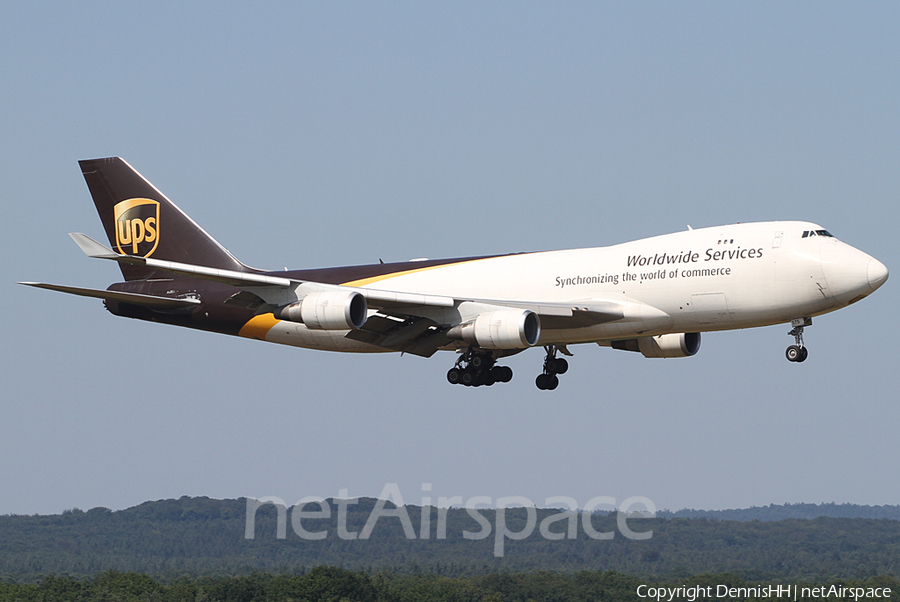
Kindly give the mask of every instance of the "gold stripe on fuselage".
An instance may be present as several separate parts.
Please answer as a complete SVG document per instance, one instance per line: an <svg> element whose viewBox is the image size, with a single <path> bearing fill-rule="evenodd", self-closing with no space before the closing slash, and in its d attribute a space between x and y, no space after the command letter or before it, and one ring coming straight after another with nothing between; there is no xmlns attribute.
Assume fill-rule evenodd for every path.
<svg viewBox="0 0 900 602"><path fill-rule="evenodd" d="M255 316L245 323L239 332L239 336L261 340L265 340L267 333L280 321L275 318L273 313L268 313Z"/></svg>
<svg viewBox="0 0 900 602"><path fill-rule="evenodd" d="M495 256L473 259L469 259L458 261L453 261L430 266L389 273L378 276L370 277L342 283L342 286L360 287L379 282L393 278L436 269L487 260L497 258Z"/></svg>

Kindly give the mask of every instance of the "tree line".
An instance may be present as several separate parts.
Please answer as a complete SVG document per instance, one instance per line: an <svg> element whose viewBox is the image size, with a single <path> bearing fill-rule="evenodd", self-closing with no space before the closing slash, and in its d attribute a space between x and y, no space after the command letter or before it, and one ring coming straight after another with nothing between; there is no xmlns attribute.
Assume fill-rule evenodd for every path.
<svg viewBox="0 0 900 602"><path fill-rule="evenodd" d="M478 533L482 527L464 508L446 511L445 538L439 540L435 516L428 525L428 538L422 537L422 508L405 506L417 537L410 540L399 517L381 518L367 539L340 539L337 515L303 524L310 530L329 533L323 540L309 540L298 536L289 517L283 538L279 538L279 512L271 505L260 507L255 516L255 538L246 539L247 501L184 497L177 500L161 500L114 512L102 508L45 516L0 516L0 580L37 584L49 574L84 578L111 571L146 574L167 584L181 578L248 576L256 571L289 575L303 575L318 566L330 566L373 574L431 575L442 578L471 578L500 573L607 571L648 579L673 579L705 573L728 573L747 580L792 580L863 579L880 575L900 575L900 521L870 518L843 518L787 519L778 521L665 518L628 520L633 530L653 535L645 540L632 540L621 535L617 514L579 516L574 538L569 538L568 520L557 521L549 529L558 539L543 537L535 527L531 536L520 540L507 539L498 558L495 536L467 540L465 533ZM347 509L344 530L360 534L378 501L364 498ZM511 533L524 531L528 518L524 509L508 509L502 521ZM496 529L499 518L494 510L481 510L482 518ZM560 513L557 509L536 510L538 524ZM612 534L611 539L594 539L582 528L588 523L595 533Z"/></svg>
<svg viewBox="0 0 900 602"><path fill-rule="evenodd" d="M143 574L108 571L86 579L51 575L34 584L0 583L0 600L11 602L283 602L558 602L626 602L645 602L647 597L638 596L639 586L645 585L642 595L646 596L646 586L677 589L686 586L712 587L713 593L720 587L737 588L739 595L727 598L735 602L765 599L758 596L739 594L751 592L753 586L768 585L745 580L731 574L703 575L673 580L648 582L639 578L610 571L581 571L569 574L540 571L525 573L497 573L468 577L449 577L430 574L397 574L389 572L371 574L332 567L317 567L302 575L277 574L256 572L244 576L179 578L169 583L163 583ZM891 576L829 582L842 587L898 591L900 581ZM671 601L691 600L685 595L674 595ZM798 597L803 600L825 600L825 597Z"/></svg>

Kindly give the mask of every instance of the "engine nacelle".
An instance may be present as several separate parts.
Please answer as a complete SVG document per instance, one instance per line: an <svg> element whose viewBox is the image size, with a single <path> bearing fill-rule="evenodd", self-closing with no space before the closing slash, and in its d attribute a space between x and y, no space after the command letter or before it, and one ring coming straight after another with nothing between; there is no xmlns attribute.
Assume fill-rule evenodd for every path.
<svg viewBox="0 0 900 602"><path fill-rule="evenodd" d="M612 341L611 346L616 349L639 352L648 358L665 358L694 356L700 348L701 338L700 333L681 333L679 334L669 334L618 341Z"/></svg>
<svg viewBox="0 0 900 602"><path fill-rule="evenodd" d="M519 349L533 346L538 342L540 335L540 319L533 311L509 309L484 313L479 315L472 321L455 326L447 332L447 336L452 339L463 340L477 345L486 349Z"/></svg>
<svg viewBox="0 0 900 602"><path fill-rule="evenodd" d="M311 293L305 296L299 301L281 308L276 314L277 318L291 321L304 323L308 328L316 330L337 330L360 329L367 319L367 302L364 296L354 291L326 291L328 292Z"/></svg>

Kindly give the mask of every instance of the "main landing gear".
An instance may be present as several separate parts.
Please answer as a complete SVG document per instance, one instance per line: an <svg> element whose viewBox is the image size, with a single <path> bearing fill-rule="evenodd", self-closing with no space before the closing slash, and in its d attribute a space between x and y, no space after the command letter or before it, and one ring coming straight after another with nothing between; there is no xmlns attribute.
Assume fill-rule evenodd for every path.
<svg viewBox="0 0 900 602"><path fill-rule="evenodd" d="M447 374L448 381L452 384L462 384L466 386L489 386L499 382L508 382L512 379L513 373L511 368L504 366L496 366L494 356L489 352L475 348L469 348L458 358L456 364Z"/></svg>
<svg viewBox="0 0 900 602"><path fill-rule="evenodd" d="M470 347L461 353L453 368L448 371L447 378L451 384L461 384L467 386L488 386L501 382L509 382L513 375L512 369L508 367L495 365L496 360L491 352L477 347ZM557 357L558 352L568 356L573 355L562 345L549 345L544 347L546 354L543 364L543 372L535 378L537 387L542 390L552 390L557 388L559 384L558 376L567 372L569 364L565 358Z"/></svg>
<svg viewBox="0 0 900 602"><path fill-rule="evenodd" d="M787 360L793 362L802 362L806 360L808 356L808 349L804 346L803 339L803 333L804 327L812 325L812 318L798 318L791 321L793 329L787 333L795 338L795 344L788 347L785 353Z"/></svg>
<svg viewBox="0 0 900 602"><path fill-rule="evenodd" d="M559 383L558 375L563 374L568 370L568 361L564 358L557 358L556 355L558 348L553 345L545 346L547 355L545 356L542 373L538 375L535 382L538 389L543 390L552 390L556 389Z"/></svg>

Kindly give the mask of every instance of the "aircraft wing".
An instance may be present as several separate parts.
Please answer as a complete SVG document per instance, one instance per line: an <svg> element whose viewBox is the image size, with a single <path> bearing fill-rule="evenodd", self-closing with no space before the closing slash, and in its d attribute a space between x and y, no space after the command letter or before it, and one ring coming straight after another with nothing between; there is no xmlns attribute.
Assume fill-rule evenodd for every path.
<svg viewBox="0 0 900 602"><path fill-rule="evenodd" d="M430 358L440 348L453 342L434 320L416 314L416 306L410 306L406 308L382 309L368 318L361 328L347 333L348 338L390 349ZM497 309L510 308L527 309L541 316L542 327L549 329L586 327L622 318L625 314L622 305L614 302L581 302L577 305L550 303L536 303L490 300L464 300L456 303L472 302Z"/></svg>
<svg viewBox="0 0 900 602"><path fill-rule="evenodd" d="M273 305L282 305L295 301L304 294L332 290L352 290L365 297L370 308L377 310L358 331L352 331L347 337L390 349L428 356L450 342L433 319L420 315L426 308L453 308L467 302L497 309L512 308L528 310L540 315L543 327L549 329L586 327L620 319L624 316L624 307L620 302L589 299L563 303L486 299L458 299L448 296L413 293L357 287L298 280L271 275L234 271L128 255L122 255L83 234L71 233L71 237L88 256L168 271L187 276L219 282L243 288L263 302Z"/></svg>
<svg viewBox="0 0 900 602"><path fill-rule="evenodd" d="M119 262L164 270L184 275L244 287L259 287L294 288L300 285L306 285L303 292L316 292L326 290L353 290L359 292L375 307L383 307L420 305L442 307L453 307L454 299L450 297L375 290L297 280L275 276L234 271L128 255L121 255L102 244L81 233L70 233L71 237L89 257L107 259Z"/></svg>

